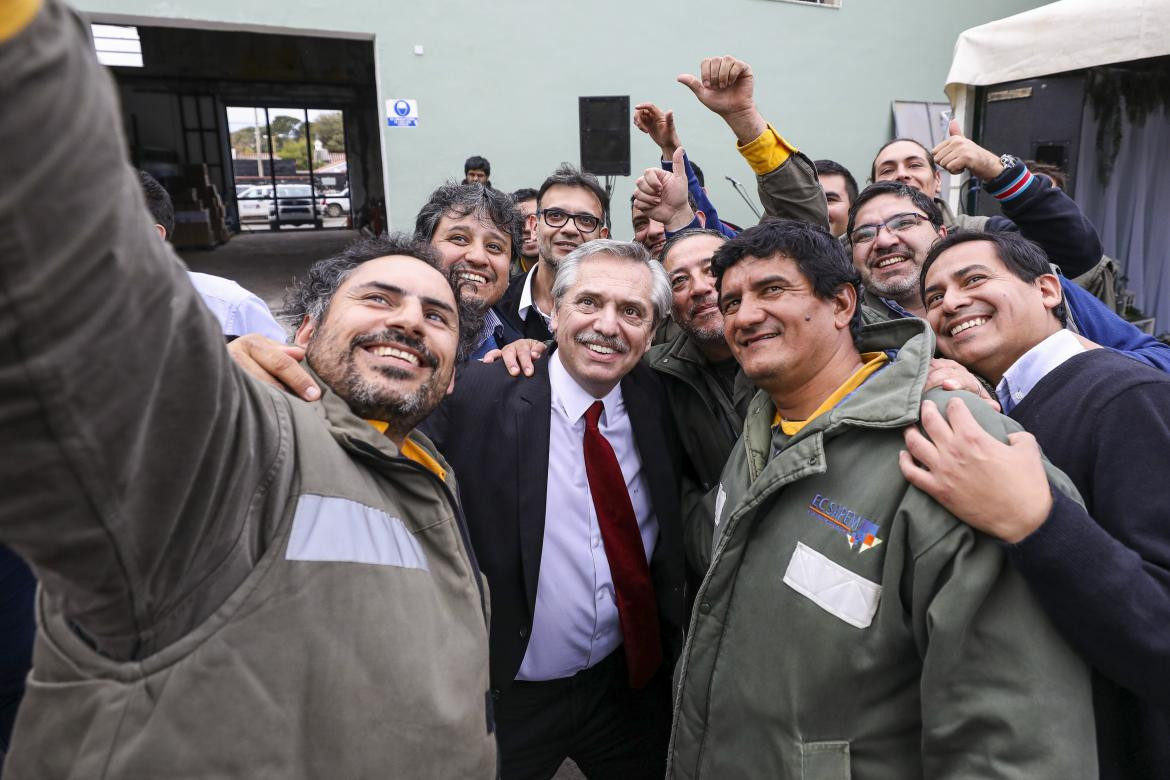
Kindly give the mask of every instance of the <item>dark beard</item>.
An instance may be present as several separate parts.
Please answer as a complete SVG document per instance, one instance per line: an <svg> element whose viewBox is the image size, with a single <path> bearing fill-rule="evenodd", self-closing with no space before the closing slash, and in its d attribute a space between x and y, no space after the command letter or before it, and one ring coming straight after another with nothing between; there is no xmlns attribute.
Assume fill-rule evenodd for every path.
<svg viewBox="0 0 1170 780"><path fill-rule="evenodd" d="M457 349L456 358L457 363L465 362L475 351L479 345L479 339L484 328L487 309L479 299L469 300L458 298L457 303L460 333Z"/></svg>
<svg viewBox="0 0 1170 780"><path fill-rule="evenodd" d="M335 355L314 335L309 344L306 358L310 365L333 391L344 400L355 414L363 418L387 422L387 433L396 437L405 436L439 404L444 396L447 383L437 370L438 360L423 342L396 330L356 337L348 344L348 351L343 355ZM420 365L431 368L431 375L414 391L404 394L398 394L367 381L359 372L354 357L356 351L368 343L394 344L411 349L420 355ZM412 375L409 371L391 366L381 366L374 370L391 379L407 379Z"/></svg>

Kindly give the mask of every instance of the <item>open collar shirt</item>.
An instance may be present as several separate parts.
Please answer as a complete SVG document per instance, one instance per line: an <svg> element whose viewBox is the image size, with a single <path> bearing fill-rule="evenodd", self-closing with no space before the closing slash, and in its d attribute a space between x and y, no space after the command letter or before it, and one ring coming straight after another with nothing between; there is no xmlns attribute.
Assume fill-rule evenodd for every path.
<svg viewBox="0 0 1170 780"><path fill-rule="evenodd" d="M996 394L1004 414L1009 414L1046 375L1074 356L1087 349L1070 330L1061 329L1037 344L1022 355L1006 372L996 387Z"/></svg>
<svg viewBox="0 0 1170 780"><path fill-rule="evenodd" d="M527 650L516 679L521 680L547 680L568 677L601 661L622 644L622 636L609 565L585 470L583 442L586 411L597 399L578 385L564 367L556 350L549 359L551 394L549 458L543 543L533 624ZM604 408L598 427L615 452L633 505L648 562L652 557L659 529L619 383L601 400Z"/></svg>
<svg viewBox="0 0 1170 780"><path fill-rule="evenodd" d="M523 321L527 320L530 310L542 317L545 323L546 327L550 327L551 317L540 310L534 299L533 291L534 279L539 263L528 270L522 289L517 308L519 318Z"/></svg>

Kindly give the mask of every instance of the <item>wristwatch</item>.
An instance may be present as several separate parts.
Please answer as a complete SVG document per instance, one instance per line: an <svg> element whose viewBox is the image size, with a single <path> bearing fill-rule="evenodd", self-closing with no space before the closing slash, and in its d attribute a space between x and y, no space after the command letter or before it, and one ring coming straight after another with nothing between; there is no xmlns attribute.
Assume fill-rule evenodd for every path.
<svg viewBox="0 0 1170 780"><path fill-rule="evenodd" d="M1022 160L1019 158L1011 154L1005 153L999 157L999 161L1006 171L1018 165L1023 165Z"/></svg>

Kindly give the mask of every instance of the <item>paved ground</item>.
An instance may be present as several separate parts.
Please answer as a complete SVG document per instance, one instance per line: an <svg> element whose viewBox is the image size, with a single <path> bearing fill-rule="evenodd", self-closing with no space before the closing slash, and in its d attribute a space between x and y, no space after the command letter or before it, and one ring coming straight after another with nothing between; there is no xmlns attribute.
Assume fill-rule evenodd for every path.
<svg viewBox="0 0 1170 780"><path fill-rule="evenodd" d="M356 230L285 230L274 232L265 230L236 235L228 242L209 250L182 250L178 253L193 271L208 273L232 279L265 300L275 314L280 310L285 289L295 276L302 275L313 262L336 253L357 236Z"/></svg>

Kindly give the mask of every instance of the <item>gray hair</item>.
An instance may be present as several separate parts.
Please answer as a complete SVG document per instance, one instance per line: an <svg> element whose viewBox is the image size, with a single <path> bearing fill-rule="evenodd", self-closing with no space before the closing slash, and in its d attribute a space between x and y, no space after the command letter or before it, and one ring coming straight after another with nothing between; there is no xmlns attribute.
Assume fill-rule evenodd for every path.
<svg viewBox="0 0 1170 780"><path fill-rule="evenodd" d="M416 218L414 235L417 240L429 243L433 239L442 216L451 215L459 218L474 214L483 224L491 224L510 238L510 262L518 263L523 242L523 220L512 197L507 193L478 184L461 184L447 183L437 188L420 210Z"/></svg>
<svg viewBox="0 0 1170 780"><path fill-rule="evenodd" d="M672 302L672 293L668 276L660 262L652 258L647 250L640 243L619 241L611 239L597 239L580 245L559 262L552 288L554 307L558 307L566 294L578 281L581 262L597 255L605 255L642 264L649 268L652 278L650 297L655 314L655 327L669 315Z"/></svg>

